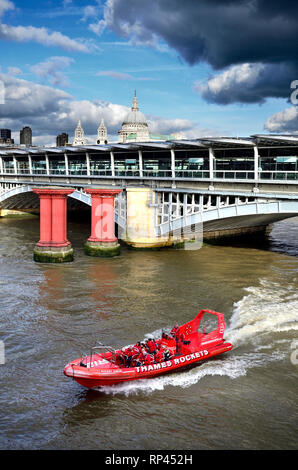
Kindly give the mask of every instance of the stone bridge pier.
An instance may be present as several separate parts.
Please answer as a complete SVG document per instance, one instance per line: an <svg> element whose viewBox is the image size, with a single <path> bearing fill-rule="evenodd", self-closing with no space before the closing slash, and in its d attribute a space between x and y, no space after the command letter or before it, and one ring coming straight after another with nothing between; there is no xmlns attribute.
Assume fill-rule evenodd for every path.
<svg viewBox="0 0 298 470"><path fill-rule="evenodd" d="M171 188L140 188L126 187L126 225L123 231L124 235L122 238L125 243L135 248L156 248L168 246L180 247L191 250L199 248L204 240L229 237L244 236L251 236L265 232L268 226L275 222L298 215L298 199L297 195L243 192L199 190Z"/></svg>
<svg viewBox="0 0 298 470"><path fill-rule="evenodd" d="M67 239L67 196L75 190L71 189L33 188L33 192L39 196L40 202L40 240L36 245L34 251L34 260L38 262L65 262L73 260L73 249L70 242Z"/></svg>
<svg viewBox="0 0 298 470"><path fill-rule="evenodd" d="M67 197L76 191L75 189L55 188L32 188L33 192L39 196L40 202L40 239L34 249L34 260L38 262L46 262L57 263L73 261L73 249L71 244L67 237ZM85 245L85 253L90 256L115 256L120 254L120 246L114 232L114 197L123 190L109 189L101 189L85 188L85 193L91 195L91 234Z"/></svg>
<svg viewBox="0 0 298 470"><path fill-rule="evenodd" d="M159 236L156 230L156 205L154 202L154 192L149 188L139 188L126 188L126 193L127 201L126 208L127 212L126 217L126 229L123 241L130 246L134 248L147 249L153 249L172 245L173 241L169 235Z"/></svg>
<svg viewBox="0 0 298 470"><path fill-rule="evenodd" d="M114 226L114 202L115 196L123 190L109 189L101 189L85 188L85 192L91 195L92 206L91 207L91 234L85 245L85 253L90 256L115 256L120 254L120 245L117 238L115 237Z"/></svg>

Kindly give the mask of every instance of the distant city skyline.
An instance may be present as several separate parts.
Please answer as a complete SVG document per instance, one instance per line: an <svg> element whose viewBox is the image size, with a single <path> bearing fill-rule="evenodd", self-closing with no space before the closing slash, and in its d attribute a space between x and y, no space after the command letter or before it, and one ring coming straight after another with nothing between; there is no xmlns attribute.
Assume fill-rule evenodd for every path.
<svg viewBox="0 0 298 470"><path fill-rule="evenodd" d="M87 141L96 142L98 126L103 116L111 140L118 140L117 133L130 107L135 89L151 134L167 134L180 133L186 138L209 136L243 136L265 132L298 133L298 108L289 102L292 81L298 80L298 7L295 3L277 1L231 2L202 0L181 2L177 1L155 0L147 8L146 1L128 0L68 0L40 2L13 0L0 0L0 42L5 53L1 58L0 80L3 90L4 104L0 104L0 128L11 128L13 140L18 141L20 129L27 125L33 129L33 145L55 145L57 136L65 131L73 141L78 118L82 121Z"/></svg>

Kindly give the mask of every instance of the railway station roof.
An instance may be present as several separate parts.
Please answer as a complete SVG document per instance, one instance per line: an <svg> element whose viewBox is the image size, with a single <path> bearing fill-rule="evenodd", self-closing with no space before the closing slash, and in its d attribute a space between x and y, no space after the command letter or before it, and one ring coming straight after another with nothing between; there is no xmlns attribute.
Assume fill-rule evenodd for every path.
<svg viewBox="0 0 298 470"><path fill-rule="evenodd" d="M257 134L252 136L255 140L257 145L272 146L276 146L285 145L290 146L294 145L294 146L298 145L298 134L297 136L293 135L279 135L263 134L265 135L259 134Z"/></svg>
<svg viewBox="0 0 298 470"><path fill-rule="evenodd" d="M256 145L252 138L245 138L217 137L211 137L209 138L201 138L200 141L205 143L208 147L210 146L220 148L232 148L247 147L251 147Z"/></svg>
<svg viewBox="0 0 298 470"><path fill-rule="evenodd" d="M59 147L22 147L15 145L0 145L0 155L4 156L36 154L55 153L59 154L68 153L97 152L108 152L112 151L117 152L137 151L140 150L144 151L177 150L187 150L191 149L206 150L210 147L220 150L224 150L240 148L247 149L256 146L273 147L298 146L298 135L283 135L261 134L256 134L249 137L203 137L196 139L189 139L158 141L122 143L113 142L103 145L91 145L70 145Z"/></svg>

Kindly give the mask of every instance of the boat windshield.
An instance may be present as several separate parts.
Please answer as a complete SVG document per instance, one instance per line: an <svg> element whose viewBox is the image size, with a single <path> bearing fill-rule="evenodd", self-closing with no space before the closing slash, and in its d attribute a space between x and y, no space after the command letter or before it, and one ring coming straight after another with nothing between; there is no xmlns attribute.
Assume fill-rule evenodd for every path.
<svg viewBox="0 0 298 470"><path fill-rule="evenodd" d="M91 348L91 352L90 357L91 355L91 362L92 360L92 356L96 354L99 354L107 360L112 363L116 364L116 353L115 349L110 346L104 344L100 342L96 342L94 346Z"/></svg>
<svg viewBox="0 0 298 470"><path fill-rule="evenodd" d="M200 333L207 334L217 329L218 325L218 317L213 314L211 314L207 312L205 312L202 316L200 320L200 323L198 328L198 332Z"/></svg>

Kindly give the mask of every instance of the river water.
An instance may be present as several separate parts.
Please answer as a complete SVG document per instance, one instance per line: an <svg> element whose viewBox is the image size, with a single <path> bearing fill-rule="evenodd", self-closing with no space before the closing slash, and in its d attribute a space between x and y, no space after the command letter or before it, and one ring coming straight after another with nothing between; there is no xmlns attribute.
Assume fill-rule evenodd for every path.
<svg viewBox="0 0 298 470"><path fill-rule="evenodd" d="M298 286L298 218L276 223L264 244L257 242L248 245L205 245L197 251L167 249L150 252L133 251L123 247L120 256L112 259L94 259L84 255L83 244L89 234L89 224L68 223L68 236L75 250L75 262L59 265L38 264L32 261L33 246L39 238L39 219L0 219L0 338L5 344L5 364L0 365L1 396L0 409L0 449L103 449L107 450L170 449L293 449L297 447L298 418L297 412ZM133 343L160 329L191 320L202 307L224 312L226 323L225 338L235 344L232 351L192 369L149 380L93 391L87 390L62 374L66 363L90 351L89 347L97 340L116 347Z"/></svg>

